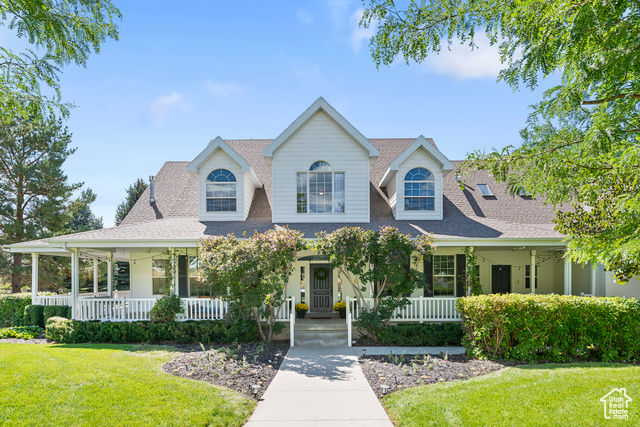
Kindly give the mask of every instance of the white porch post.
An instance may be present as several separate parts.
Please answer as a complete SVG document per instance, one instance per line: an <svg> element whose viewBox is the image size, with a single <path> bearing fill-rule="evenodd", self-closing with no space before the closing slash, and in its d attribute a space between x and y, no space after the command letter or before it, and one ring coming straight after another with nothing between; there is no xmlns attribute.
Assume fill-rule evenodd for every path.
<svg viewBox="0 0 640 427"><path fill-rule="evenodd" d="M99 292L98 291L98 282L99 272L98 267L99 269L98 259L94 258L93 261L93 290L94 294Z"/></svg>
<svg viewBox="0 0 640 427"><path fill-rule="evenodd" d="M572 263L570 257L565 257L564 270L564 294L567 295L571 295L572 293Z"/></svg>
<svg viewBox="0 0 640 427"><path fill-rule="evenodd" d="M38 296L38 285L39 259L37 253L32 253L32 282L31 286L32 296L32 304L35 304Z"/></svg>
<svg viewBox="0 0 640 427"><path fill-rule="evenodd" d="M179 295L179 288L178 281L179 283L178 276L177 259L175 251L175 248L169 248L170 252L170 265L172 270L173 284L172 282L173 288L173 292L177 295Z"/></svg>
<svg viewBox="0 0 640 427"><path fill-rule="evenodd" d="M530 275L530 279L531 293L534 294L537 292L535 291L536 285L536 250L532 250L531 253L531 258Z"/></svg>
<svg viewBox="0 0 640 427"><path fill-rule="evenodd" d="M113 286L113 254L112 252L108 252L107 257L107 288L108 298L112 298Z"/></svg>
<svg viewBox="0 0 640 427"><path fill-rule="evenodd" d="M79 252L78 248L73 248L71 255L71 294L72 316L73 319L77 319L79 314L78 311L79 287Z"/></svg>

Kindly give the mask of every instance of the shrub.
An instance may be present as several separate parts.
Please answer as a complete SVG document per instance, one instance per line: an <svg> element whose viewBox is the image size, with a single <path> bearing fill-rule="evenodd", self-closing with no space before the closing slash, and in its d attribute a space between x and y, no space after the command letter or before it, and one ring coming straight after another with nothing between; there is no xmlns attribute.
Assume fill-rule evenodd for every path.
<svg viewBox="0 0 640 427"><path fill-rule="evenodd" d="M60 317L52 317L47 320L46 324L45 333L47 338L58 343L67 343L74 342L74 327L76 322L72 320Z"/></svg>
<svg viewBox="0 0 640 427"><path fill-rule="evenodd" d="M333 311L336 312L342 311L346 311L346 302L340 301L341 302L337 302L333 307Z"/></svg>
<svg viewBox="0 0 640 427"><path fill-rule="evenodd" d="M162 297L156 301L150 312L150 319L152 323L163 323L174 322L176 314L180 313L183 309L182 301L178 295L172 293Z"/></svg>
<svg viewBox="0 0 640 427"><path fill-rule="evenodd" d="M306 313L309 309L308 305L307 305L303 303L300 303L295 305L295 311L298 312L304 312Z"/></svg>
<svg viewBox="0 0 640 427"><path fill-rule="evenodd" d="M505 295L487 295L462 298L457 301L457 307L463 316L465 333L464 344L471 355L479 357L498 358L527 361L541 360L564 361L579 359L596 359L606 361L625 361L638 358L640 354L640 302L632 299L616 298L601 298L552 295L534 295L509 294Z"/></svg>
<svg viewBox="0 0 640 427"><path fill-rule="evenodd" d="M377 331L377 337L379 342L384 345L403 346L430 346L453 345L460 345L464 334L462 327L459 323L425 323L421 324L400 324L396 326L386 326L380 327Z"/></svg>
<svg viewBox="0 0 640 427"><path fill-rule="evenodd" d="M24 324L33 326L44 327L45 323L44 314L44 306L38 305L27 305L24 309Z"/></svg>
<svg viewBox="0 0 640 427"><path fill-rule="evenodd" d="M47 320L52 317L61 317L71 319L71 306L62 306L52 305L44 307L43 314L45 324Z"/></svg>
<svg viewBox="0 0 640 427"><path fill-rule="evenodd" d="M47 322L47 337L57 342L66 343L156 343L170 341L181 343L201 343L206 344L256 341L258 336L255 322L247 321L248 328L239 328L237 324L229 326L223 321L195 321L156 323L146 321L142 322L100 322L94 321L84 322L74 321L62 322L60 317L52 317Z"/></svg>
<svg viewBox="0 0 640 427"><path fill-rule="evenodd" d="M24 311L25 307L31 304L31 294L25 293L20 294L16 294L0 295L0 327L13 326L21 326L25 324Z"/></svg>
<svg viewBox="0 0 640 427"><path fill-rule="evenodd" d="M5 338L30 339L38 338L43 331L42 327L34 326L20 326L14 327L0 328L0 339Z"/></svg>

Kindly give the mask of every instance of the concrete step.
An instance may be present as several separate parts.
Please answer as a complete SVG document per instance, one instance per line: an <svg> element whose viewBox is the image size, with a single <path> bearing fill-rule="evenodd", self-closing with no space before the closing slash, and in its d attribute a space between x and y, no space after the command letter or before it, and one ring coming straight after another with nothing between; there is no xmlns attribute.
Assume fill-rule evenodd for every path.
<svg viewBox="0 0 640 427"><path fill-rule="evenodd" d="M347 331L335 330L299 330L295 329L295 345L339 345L347 345Z"/></svg>
<svg viewBox="0 0 640 427"><path fill-rule="evenodd" d="M346 323L310 323L296 322L295 327L294 326L296 332L299 331L347 331L347 327Z"/></svg>
<svg viewBox="0 0 640 427"><path fill-rule="evenodd" d="M296 336L295 343L296 346L347 346L347 339L298 339Z"/></svg>

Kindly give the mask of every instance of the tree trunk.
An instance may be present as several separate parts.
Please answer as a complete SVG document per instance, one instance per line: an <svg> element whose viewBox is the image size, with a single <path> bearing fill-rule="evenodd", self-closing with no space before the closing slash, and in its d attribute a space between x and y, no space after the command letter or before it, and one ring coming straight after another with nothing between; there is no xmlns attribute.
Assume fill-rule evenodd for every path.
<svg viewBox="0 0 640 427"><path fill-rule="evenodd" d="M258 326L258 330L262 341L266 342L267 340L263 330L262 327L260 320L260 316L256 307L253 307L253 313L256 320Z"/></svg>
<svg viewBox="0 0 640 427"><path fill-rule="evenodd" d="M11 293L21 293L21 288L22 281L21 279L19 270L22 265L22 254L16 252L13 256L12 268L11 277Z"/></svg>

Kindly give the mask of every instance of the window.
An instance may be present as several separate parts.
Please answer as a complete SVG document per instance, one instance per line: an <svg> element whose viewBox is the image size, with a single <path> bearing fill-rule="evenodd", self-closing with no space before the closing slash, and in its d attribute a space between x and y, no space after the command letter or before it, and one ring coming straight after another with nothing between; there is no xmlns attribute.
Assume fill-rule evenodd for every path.
<svg viewBox="0 0 640 427"><path fill-rule="evenodd" d="M531 265L526 265L525 268L525 288L531 289ZM535 288L538 288L538 275L539 267L536 267L535 272Z"/></svg>
<svg viewBox="0 0 640 427"><path fill-rule="evenodd" d="M494 194L491 190L487 184L477 184L477 186L483 196L486 197L494 196Z"/></svg>
<svg viewBox="0 0 640 427"><path fill-rule="evenodd" d="M451 255L433 255L433 286L434 296L455 296L455 256Z"/></svg>
<svg viewBox="0 0 640 427"><path fill-rule="evenodd" d="M308 172L297 173L297 213L344 213L345 209L345 177L343 172L334 172L329 164L323 161L317 161L311 165Z"/></svg>
<svg viewBox="0 0 640 427"><path fill-rule="evenodd" d="M165 294L169 292L168 286L169 282L168 278L170 274L169 270L170 266L170 261L167 259L152 259L152 271L153 293L155 295Z"/></svg>
<svg viewBox="0 0 640 427"><path fill-rule="evenodd" d="M206 182L206 212L236 212L236 178L234 174L226 169L217 169L210 173Z"/></svg>
<svg viewBox="0 0 640 427"><path fill-rule="evenodd" d="M424 168L414 168L405 175L404 184L404 205L405 211L416 211L435 210L435 180L433 174L428 170Z"/></svg>
<svg viewBox="0 0 640 427"><path fill-rule="evenodd" d="M211 288L205 281L200 279L198 275L199 265L199 260L197 256L190 256L189 259L188 280L189 286L189 296L192 297L211 296Z"/></svg>

